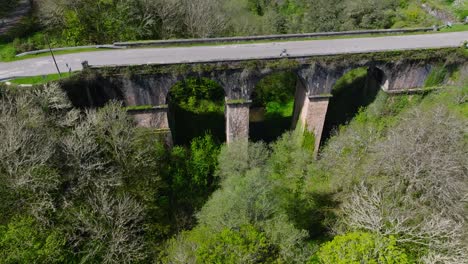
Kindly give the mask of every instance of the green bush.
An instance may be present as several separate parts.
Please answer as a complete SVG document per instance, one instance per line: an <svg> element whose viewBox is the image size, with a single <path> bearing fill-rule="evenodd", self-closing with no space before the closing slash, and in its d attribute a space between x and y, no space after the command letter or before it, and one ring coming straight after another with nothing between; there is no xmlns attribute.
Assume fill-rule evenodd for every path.
<svg viewBox="0 0 468 264"><path fill-rule="evenodd" d="M241 226L238 230L233 230L226 228L208 240L202 241L196 253L199 263L214 263L225 264L248 263L267 263L271 262L273 256L272 251L272 246L264 233L259 231L251 225Z"/></svg>
<svg viewBox="0 0 468 264"><path fill-rule="evenodd" d="M395 238L391 236L388 238L375 234L360 232L353 232L337 236L331 241L324 244L320 249L315 259L309 263L338 264L390 264L400 264L411 263L406 254L405 251L397 246Z"/></svg>
<svg viewBox="0 0 468 264"><path fill-rule="evenodd" d="M58 231L41 230L39 226L32 217L23 216L13 218L11 222L6 226L0 226L0 263L63 263L68 255L65 250L66 238Z"/></svg>
<svg viewBox="0 0 468 264"><path fill-rule="evenodd" d="M442 84L444 81L448 73L447 69L445 67L441 66L436 66L438 67L434 67L431 71L425 82L424 86L427 87L434 87Z"/></svg>
<svg viewBox="0 0 468 264"><path fill-rule="evenodd" d="M266 105L266 118L284 117L290 117L293 113L294 104L294 100L285 103L275 102L277 101L268 102Z"/></svg>
<svg viewBox="0 0 468 264"><path fill-rule="evenodd" d="M13 44L0 44L0 61L6 61L10 60L14 58L16 54L16 50Z"/></svg>
<svg viewBox="0 0 468 264"><path fill-rule="evenodd" d="M214 183L214 179L213 175L217 164L217 157L219 153L219 146L215 144L212 137L208 134L203 137L196 138L191 141L190 152L182 147L175 147L172 151L172 158L173 162L172 166L172 187L176 193L183 190L187 191L191 189L190 193L204 192L211 188ZM194 199L194 197L186 197L189 199ZM190 196L188 192L186 196Z"/></svg>
<svg viewBox="0 0 468 264"><path fill-rule="evenodd" d="M13 42L13 44L16 50L16 53L21 53L29 51L43 49L47 48L46 40L45 39L45 35L39 32L34 34L33 35L23 39L16 38Z"/></svg>
<svg viewBox="0 0 468 264"><path fill-rule="evenodd" d="M178 83L173 87L171 88L170 95L170 99L171 103L176 105L181 108L191 112L197 113L224 112L224 90L218 83L206 78L189 78Z"/></svg>
<svg viewBox="0 0 468 264"><path fill-rule="evenodd" d="M297 78L295 74L291 72L281 72L266 77L259 82L255 88L252 95L253 99L253 105L258 107L263 106L261 107L270 106L270 112L282 112L282 110L277 111L276 109L285 107L289 103L294 100L294 95L296 88L296 80Z"/></svg>

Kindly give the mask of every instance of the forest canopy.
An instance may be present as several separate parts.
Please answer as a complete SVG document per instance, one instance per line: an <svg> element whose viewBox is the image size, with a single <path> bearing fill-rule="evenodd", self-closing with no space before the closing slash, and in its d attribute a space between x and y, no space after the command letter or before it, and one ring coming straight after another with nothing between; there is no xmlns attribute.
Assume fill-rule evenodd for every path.
<svg viewBox="0 0 468 264"><path fill-rule="evenodd" d="M345 263L350 259L363 260L367 263L460 263L467 259L466 240L467 145L467 87L447 88L430 94L393 96L380 92L374 102L357 114L349 124L340 128L323 149L319 160L314 161L312 152L297 131L288 132L272 144L240 142L221 147L208 135L194 139L188 146L166 147L155 131L136 127L120 103L112 102L100 109L83 111L73 108L58 84L26 89L1 87L0 92L0 232L0 263L80 263L84 262L101 263Z"/></svg>
<svg viewBox="0 0 468 264"><path fill-rule="evenodd" d="M61 45L107 44L116 41L155 39L186 38L271 34L367 29L398 28L406 27L429 26L439 23L437 19L425 11L418 0L270 0L94 0L35 0L32 19L25 21L15 37L27 36L32 38L31 32L37 31L51 33L54 44ZM468 7L465 1L430 0L430 4L455 19L463 19ZM41 41L36 37L35 41Z"/></svg>

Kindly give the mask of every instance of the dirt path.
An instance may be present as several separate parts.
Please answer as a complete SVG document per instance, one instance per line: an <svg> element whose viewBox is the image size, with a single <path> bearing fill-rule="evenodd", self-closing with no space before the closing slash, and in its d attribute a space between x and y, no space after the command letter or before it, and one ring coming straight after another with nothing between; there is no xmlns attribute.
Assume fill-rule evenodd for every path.
<svg viewBox="0 0 468 264"><path fill-rule="evenodd" d="M30 1L31 0L20 0L19 4L18 5L15 10L10 13L10 15L9 15L4 18L0 18L0 35L4 35L5 34L16 25L20 22L23 17L27 16L27 15L31 8Z"/></svg>

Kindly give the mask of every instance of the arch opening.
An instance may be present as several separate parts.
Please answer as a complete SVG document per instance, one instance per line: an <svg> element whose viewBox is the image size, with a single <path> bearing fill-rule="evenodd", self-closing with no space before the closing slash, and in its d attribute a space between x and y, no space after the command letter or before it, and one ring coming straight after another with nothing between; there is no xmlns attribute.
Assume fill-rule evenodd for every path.
<svg viewBox="0 0 468 264"><path fill-rule="evenodd" d="M225 91L218 83L210 79L202 77L190 77L176 83L169 91L167 99L169 109L168 114L169 124L175 145L189 145L194 138L210 134L217 143L222 143L226 140L224 111L225 105Z"/></svg>
<svg viewBox="0 0 468 264"><path fill-rule="evenodd" d="M337 80L332 90L332 98L330 98L322 136L322 144L326 142L339 128L339 127L348 123L359 113L360 109L364 108L372 103L383 86L386 85L386 79L383 71L375 67L359 67L351 70L344 74L341 78Z"/></svg>
<svg viewBox="0 0 468 264"><path fill-rule="evenodd" d="M250 107L249 128L249 138L253 141L260 141L271 142L275 140L285 132L291 129L294 107L294 103L297 79L295 72L278 72L269 75L260 80L255 87L251 95L252 103Z"/></svg>

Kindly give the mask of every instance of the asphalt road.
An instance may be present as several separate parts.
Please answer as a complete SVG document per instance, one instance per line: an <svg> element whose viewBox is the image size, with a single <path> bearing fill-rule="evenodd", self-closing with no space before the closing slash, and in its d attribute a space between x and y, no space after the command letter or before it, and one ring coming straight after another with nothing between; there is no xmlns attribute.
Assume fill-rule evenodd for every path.
<svg viewBox="0 0 468 264"><path fill-rule="evenodd" d="M152 48L112 50L61 55L56 57L59 67L64 72L68 71L65 65L70 65L73 71L82 69L81 62L86 60L91 65L101 66L106 65L124 65L199 62L227 60L237 60L279 57L284 48L290 56L301 56L324 55L400 50L430 48L456 47L461 45L464 41L468 40L468 31L462 32L399 36L393 36L366 38L299 41L262 43L214 46L203 46L168 48ZM56 73L56 69L50 56L0 64L0 79L23 76L35 76Z"/></svg>

